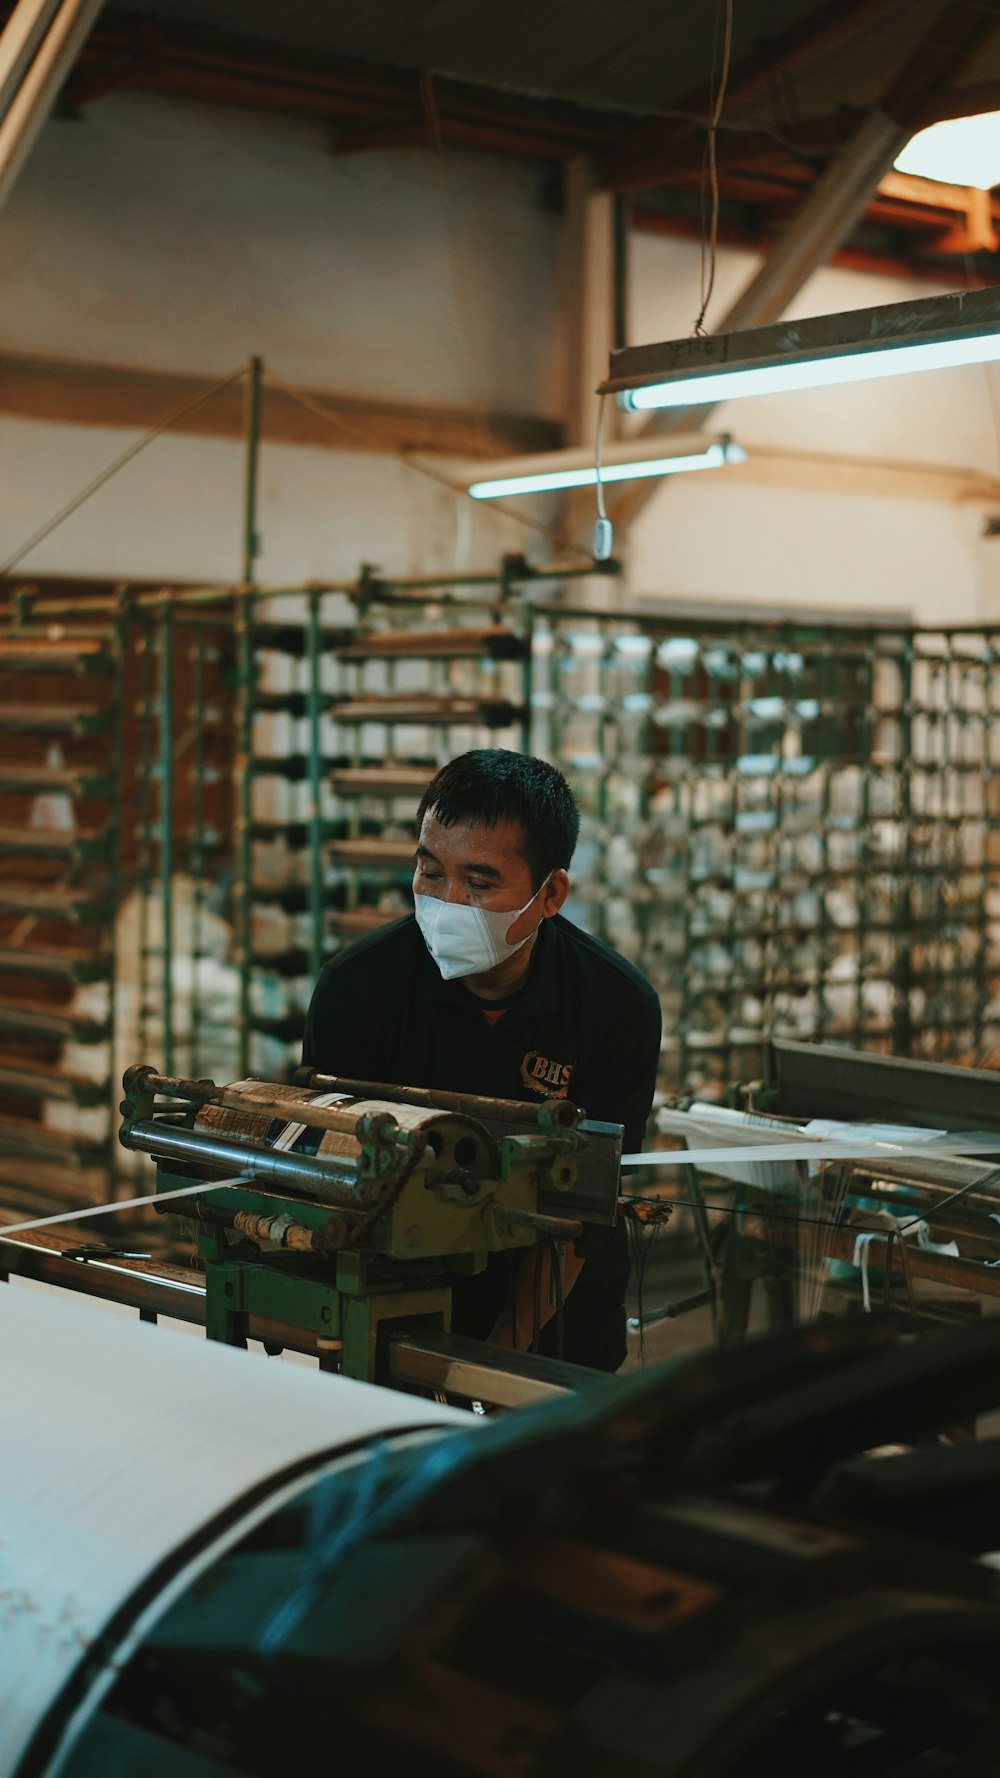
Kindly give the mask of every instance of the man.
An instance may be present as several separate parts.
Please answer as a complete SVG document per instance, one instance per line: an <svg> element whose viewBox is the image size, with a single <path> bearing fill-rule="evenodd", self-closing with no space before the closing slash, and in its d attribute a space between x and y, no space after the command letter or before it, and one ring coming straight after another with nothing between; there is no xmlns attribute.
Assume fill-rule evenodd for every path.
<svg viewBox="0 0 1000 1778"><path fill-rule="evenodd" d="M653 988L631 964L559 915L571 889L568 871L579 831L579 813L565 778L545 761L503 749L471 751L443 767L419 804L414 913L354 943L325 965L315 989L306 1024L302 1062L332 1075L538 1102L566 1096L595 1118L624 1124L626 1153L640 1148L655 1086L661 1030L660 1006ZM610 1372L626 1355L624 1303L628 1276L627 1231L621 1226L589 1236L586 1262L571 1249L565 1259L565 1357ZM484 1274L453 1279L454 1332L522 1347L530 1342L539 1296L543 1323L552 1320L547 1262L537 1249L491 1256ZM552 1326L541 1335L540 1350L553 1351Z"/></svg>

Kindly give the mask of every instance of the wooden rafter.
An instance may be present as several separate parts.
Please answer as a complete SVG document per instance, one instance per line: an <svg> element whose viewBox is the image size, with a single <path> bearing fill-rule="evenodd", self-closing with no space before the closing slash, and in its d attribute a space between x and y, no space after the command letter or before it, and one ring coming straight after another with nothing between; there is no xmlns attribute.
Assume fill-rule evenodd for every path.
<svg viewBox="0 0 1000 1778"><path fill-rule="evenodd" d="M377 131L419 127L423 118L423 91L420 73L330 60L316 67L279 55L210 46L196 34L109 12L99 21L64 92L65 109L82 108L117 90L134 89L277 112L330 123L343 119ZM605 147L613 134L613 118L582 106L504 94L454 79L434 77L434 108L444 127L467 132L467 145L487 147L497 152L529 153L541 160L561 161L570 153Z"/></svg>
<svg viewBox="0 0 1000 1778"><path fill-rule="evenodd" d="M830 43L842 39L869 18L885 10L890 0L831 0L775 38L759 46L732 70L727 87L727 104L731 112L763 90L779 73L787 73L821 54ZM608 156L603 175L610 189L620 192L647 189L670 180L670 168L682 146L696 140L699 158L703 150L704 126L688 119L655 119L636 127ZM707 117L710 97L705 86L698 86L670 109L701 119Z"/></svg>
<svg viewBox="0 0 1000 1778"><path fill-rule="evenodd" d="M930 23L921 40L882 96L881 107L888 115L908 129L915 129L919 121L941 105L943 97L951 92L980 51L1000 27L1000 13L991 6L970 6L967 0L950 0Z"/></svg>
<svg viewBox="0 0 1000 1778"><path fill-rule="evenodd" d="M930 259L922 261L918 258L904 262L897 256L847 243L831 254L829 263L836 267L886 277L899 277L905 269L907 277L926 280L938 287L941 281L941 266ZM701 239L702 227L697 217L671 214L648 206L635 205L631 212L632 228L640 233L660 234L666 237L696 240ZM719 230L720 246L756 253L771 251L780 237L773 225L761 229L731 220L722 220Z"/></svg>
<svg viewBox="0 0 1000 1778"><path fill-rule="evenodd" d="M494 414L481 416L460 410L372 400L314 388L306 392L314 406L308 408L280 389L266 389L262 415L262 437L273 442L351 451L412 452L489 460L557 448L564 442L559 425L533 416ZM0 415L62 423L142 429L153 426L203 387L209 379L146 369L59 361L0 353ZM243 437L242 388L233 385L187 415L172 429L179 433L224 438Z"/></svg>

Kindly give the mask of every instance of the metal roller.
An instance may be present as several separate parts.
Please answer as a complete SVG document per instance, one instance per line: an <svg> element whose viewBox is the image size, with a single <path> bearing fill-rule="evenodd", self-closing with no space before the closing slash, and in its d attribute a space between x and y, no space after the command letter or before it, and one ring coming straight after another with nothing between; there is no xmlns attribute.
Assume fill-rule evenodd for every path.
<svg viewBox="0 0 1000 1778"><path fill-rule="evenodd" d="M336 1112L360 1125L369 1120L388 1118L402 1131L427 1136L424 1167L429 1182L448 1174L461 1173L473 1178L492 1178L498 1165L497 1146L483 1126L474 1119L445 1109L420 1107L373 1098L340 1096ZM246 1142L248 1147L271 1146L294 1125L316 1128L310 1121L328 1095L294 1086L276 1085L251 1079L234 1083L227 1089L227 1105L202 1105L194 1120L194 1130L213 1137ZM345 1158L360 1167L364 1146L359 1136L344 1128L325 1130L315 1151L318 1156ZM281 1104L287 1109L288 1124L281 1126L274 1114L274 1105ZM264 1100L269 1109L259 1113L253 1107ZM233 1103L237 1094L245 1100L245 1110Z"/></svg>

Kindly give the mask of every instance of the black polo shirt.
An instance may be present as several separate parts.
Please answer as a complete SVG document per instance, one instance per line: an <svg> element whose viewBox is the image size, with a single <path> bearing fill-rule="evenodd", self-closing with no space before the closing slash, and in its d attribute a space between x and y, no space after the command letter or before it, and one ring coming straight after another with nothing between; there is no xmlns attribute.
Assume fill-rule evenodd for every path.
<svg viewBox="0 0 1000 1778"><path fill-rule="evenodd" d="M541 922L528 979L498 1020L493 1015L503 1004L478 1000L460 979L446 983L432 960L412 915L357 941L326 963L315 988L306 1023L302 1063L339 1076L537 1102L566 1096L596 1119L624 1124L625 1153L640 1149L656 1081L661 1029L660 1003L651 985L629 962L561 916ZM624 1300L628 1274L627 1237L621 1226L607 1233L600 1256L589 1258L565 1308L566 1358L605 1369L616 1369L625 1355ZM454 1279L453 1322L456 1331L482 1339L491 1331L509 1290L512 1259L493 1255L484 1275ZM543 1334L542 1350L552 1350L553 1328Z"/></svg>

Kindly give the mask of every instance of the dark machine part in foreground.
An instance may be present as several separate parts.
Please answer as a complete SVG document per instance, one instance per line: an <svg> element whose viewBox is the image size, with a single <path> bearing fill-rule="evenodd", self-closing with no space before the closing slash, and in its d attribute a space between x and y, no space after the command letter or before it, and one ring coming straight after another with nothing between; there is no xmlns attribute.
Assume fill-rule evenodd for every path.
<svg viewBox="0 0 1000 1778"><path fill-rule="evenodd" d="M762 1778L797 1771L833 1778L994 1778L1000 1741L1000 1607L995 1566L981 1559L999 1543L1000 1440L957 1447L938 1442L942 1426L1000 1408L1000 1328L996 1324L901 1339L888 1318L872 1316L803 1329L609 1383L543 1408L404 1448L383 1441L361 1461L315 1482L232 1547L134 1641L60 1777L310 1778L336 1755L337 1770L449 1778ZM857 1455L889 1441L915 1447L902 1454Z"/></svg>
<svg viewBox="0 0 1000 1778"><path fill-rule="evenodd" d="M556 1244L572 1239L585 1254L588 1227L614 1224L617 1212L621 1147L621 1127L590 1122L568 1101L554 1100L540 1106L342 1080L307 1072L292 1086L249 1080L226 1086L162 1076L140 1065L125 1073L121 1142L156 1159L158 1192L182 1190L189 1181L219 1180L219 1192L201 1192L179 1208L193 1221L205 1267L205 1325L209 1338L242 1346L255 1326L285 1329L291 1343L317 1352L323 1364L361 1380L432 1381L437 1365L404 1375L392 1339L404 1332L425 1343L450 1334L452 1274L482 1271L490 1254L548 1243L558 1272Z"/></svg>

